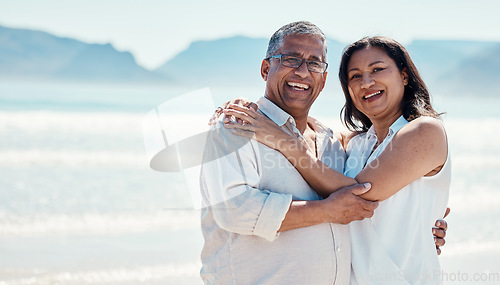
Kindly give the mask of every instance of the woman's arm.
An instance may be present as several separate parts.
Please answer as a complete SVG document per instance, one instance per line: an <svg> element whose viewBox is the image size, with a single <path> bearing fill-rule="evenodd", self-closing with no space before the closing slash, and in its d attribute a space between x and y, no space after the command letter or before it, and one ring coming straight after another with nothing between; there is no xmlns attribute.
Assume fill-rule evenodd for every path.
<svg viewBox="0 0 500 285"><path fill-rule="evenodd" d="M226 116L233 116L243 120L243 124L232 122L226 123L226 127L232 129L233 133L242 136L254 139L265 145L281 152L299 172L314 190L323 197L326 197L335 191L343 187L352 185L357 183L355 179L345 176L322 163L320 159L293 136L285 132L271 120L265 116L251 109L235 105L229 105L230 109L224 109L223 111Z"/></svg>
<svg viewBox="0 0 500 285"><path fill-rule="evenodd" d="M415 180L426 175L430 176L437 173L442 167L446 161L448 151L446 133L441 123L436 119L428 117L421 117L410 122L397 133L381 155L364 168L355 178L359 183L370 182L372 186L371 190L367 193L362 195L363 198L370 200L385 200L410 183Z"/></svg>
<svg viewBox="0 0 500 285"><path fill-rule="evenodd" d="M259 113L247 108L236 106L231 107L235 109L225 109L224 113L237 117L243 120L246 124L227 124L227 128L233 128L234 133L243 136L250 137L272 148L276 149L285 155L290 162L294 165L304 178L321 196L325 197L339 188L357 183L371 182L372 186L371 190L361 196L367 200L378 201L386 199L413 181L434 171L438 171L445 161L447 156L447 144L445 130L437 119L426 117L419 118L411 122L399 131L381 155L361 171L355 179L344 176L324 164L304 146L293 137L287 134L266 117Z"/></svg>

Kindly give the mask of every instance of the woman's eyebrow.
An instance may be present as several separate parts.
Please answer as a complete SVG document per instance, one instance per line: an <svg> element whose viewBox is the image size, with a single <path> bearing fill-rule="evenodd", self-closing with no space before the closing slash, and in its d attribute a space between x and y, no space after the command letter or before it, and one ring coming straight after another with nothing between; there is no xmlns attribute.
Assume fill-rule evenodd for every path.
<svg viewBox="0 0 500 285"><path fill-rule="evenodd" d="M370 64L368 65L371 66L372 66L379 63L384 63L384 61L380 60L373 62Z"/></svg>
<svg viewBox="0 0 500 285"><path fill-rule="evenodd" d="M380 60L373 62L368 65L370 67L376 64L380 63L384 63L384 61ZM348 73L352 71L359 71L359 68L352 68L348 70Z"/></svg>

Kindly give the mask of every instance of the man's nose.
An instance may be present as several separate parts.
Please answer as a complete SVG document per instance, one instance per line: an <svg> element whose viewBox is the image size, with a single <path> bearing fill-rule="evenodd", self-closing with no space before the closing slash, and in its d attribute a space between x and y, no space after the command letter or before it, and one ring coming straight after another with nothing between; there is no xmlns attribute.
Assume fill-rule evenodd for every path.
<svg viewBox="0 0 500 285"><path fill-rule="evenodd" d="M309 71L307 66L307 62L304 60L299 67L295 68L295 73L300 76L303 77L305 77L309 75L310 71Z"/></svg>

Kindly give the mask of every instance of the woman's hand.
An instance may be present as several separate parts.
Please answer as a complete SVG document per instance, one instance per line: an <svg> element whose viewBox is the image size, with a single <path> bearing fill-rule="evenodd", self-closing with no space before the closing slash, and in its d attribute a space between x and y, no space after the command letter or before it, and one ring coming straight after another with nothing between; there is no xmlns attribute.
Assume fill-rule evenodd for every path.
<svg viewBox="0 0 500 285"><path fill-rule="evenodd" d="M257 104L244 97L240 97L233 99L224 103L215 110L213 115L212 116L209 120L208 125L211 126L216 124L216 122L217 118L221 115L223 110L228 108L228 105L233 104L241 106L253 108L255 110L259 109L258 108ZM225 118L224 123L226 123L230 121L231 119L232 118L229 117ZM238 121L241 123L241 120Z"/></svg>
<svg viewBox="0 0 500 285"><path fill-rule="evenodd" d="M285 148L297 143L298 143L297 139L284 131L270 119L264 115L251 108L233 104L229 104L222 112L228 117L234 117L238 120L236 122L232 121L224 122L226 128L231 129L234 134L253 139L271 148L281 151Z"/></svg>

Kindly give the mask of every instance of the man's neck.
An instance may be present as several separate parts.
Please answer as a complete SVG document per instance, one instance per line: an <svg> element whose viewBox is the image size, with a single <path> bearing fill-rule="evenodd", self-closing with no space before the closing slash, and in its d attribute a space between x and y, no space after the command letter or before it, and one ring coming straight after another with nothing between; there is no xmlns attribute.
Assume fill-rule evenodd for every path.
<svg viewBox="0 0 500 285"><path fill-rule="evenodd" d="M305 134L304 133L308 125L307 124L307 118L308 118L307 114L304 116L291 116L294 118L297 129L299 130L301 134Z"/></svg>
<svg viewBox="0 0 500 285"><path fill-rule="evenodd" d="M272 99L272 95L271 97L266 94L264 97L270 101L275 105L294 118L295 123L296 127L300 132L303 135L308 125L307 123L308 117L308 111L310 110L298 109L294 109L288 110L283 107L285 106L280 106L280 104L274 100Z"/></svg>
<svg viewBox="0 0 500 285"><path fill-rule="evenodd" d="M315 132L312 127L308 124L307 119L308 121L308 111L304 114L299 115L295 114L290 114L294 119L296 127L302 135L306 141L308 146L312 152L316 155L317 155L316 140L316 136Z"/></svg>

